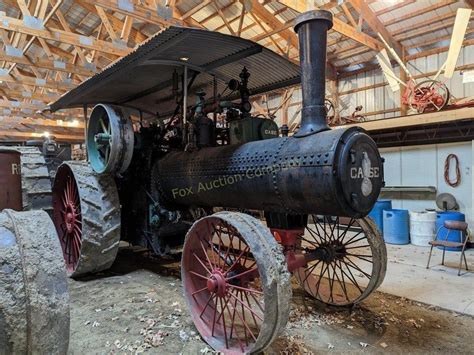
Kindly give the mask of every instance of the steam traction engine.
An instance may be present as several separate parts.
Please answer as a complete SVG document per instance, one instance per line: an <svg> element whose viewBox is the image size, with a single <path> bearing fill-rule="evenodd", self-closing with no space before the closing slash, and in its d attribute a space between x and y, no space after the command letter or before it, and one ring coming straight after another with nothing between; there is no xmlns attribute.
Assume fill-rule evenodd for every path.
<svg viewBox="0 0 474 355"><path fill-rule="evenodd" d="M218 352L258 352L270 345L287 322L291 292L290 273L294 274L303 288L319 301L334 305L352 305L367 297L383 280L386 261L385 246L374 224L365 217L377 199L383 183L382 162L375 143L361 128L331 129L326 124L324 103L326 34L332 23L331 13L316 10L297 17L296 28L300 42L303 103L301 129L292 137L279 137L278 128L271 119L251 116L250 95L258 90L251 86L273 75L282 86L291 83L281 78L299 68L272 52L246 40L196 29L170 28L161 32L136 51L70 92L53 105L52 110L104 100L95 106L88 120L87 141L89 164L76 162L65 163L58 169L53 192L54 216L69 275L73 277L106 269L114 262L120 240L144 246L162 256L182 246L182 282L191 315L202 337ZM213 60L186 47L201 42L211 48L213 38L218 38L216 53L234 45L232 54ZM147 112L135 108L145 103L158 106L167 100L175 106L173 111ZM209 80L199 78L204 72L211 73L213 97L209 100L202 89ZM233 74L240 77L228 80L220 95L216 76ZM240 211L263 210L267 226L252 216ZM171 73L158 84L144 83L152 75L160 77ZM154 117L154 124L148 124L144 114ZM215 207L225 208L223 212L212 213ZM179 55L179 60L165 59L172 55ZM189 103L192 90L197 101ZM163 94L164 88L171 88L171 93ZM152 65L162 68L158 74Z"/></svg>

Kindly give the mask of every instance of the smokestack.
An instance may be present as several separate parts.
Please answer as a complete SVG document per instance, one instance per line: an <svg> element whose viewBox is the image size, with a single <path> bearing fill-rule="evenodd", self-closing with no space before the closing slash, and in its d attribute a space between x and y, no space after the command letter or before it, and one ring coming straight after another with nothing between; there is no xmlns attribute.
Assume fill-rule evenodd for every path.
<svg viewBox="0 0 474 355"><path fill-rule="evenodd" d="M295 31L298 35L299 39L302 92L303 101L301 115L301 127L294 136L297 137L303 137L329 129L329 127L326 122L326 112L324 103L325 97L325 76L326 64L327 32L332 26L332 13L328 11L320 10L304 12L295 19Z"/></svg>

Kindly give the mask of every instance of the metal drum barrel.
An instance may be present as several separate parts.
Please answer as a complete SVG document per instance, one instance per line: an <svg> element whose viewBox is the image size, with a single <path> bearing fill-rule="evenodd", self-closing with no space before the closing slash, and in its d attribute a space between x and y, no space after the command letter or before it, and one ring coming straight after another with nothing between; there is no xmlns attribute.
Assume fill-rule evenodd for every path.
<svg viewBox="0 0 474 355"><path fill-rule="evenodd" d="M0 149L0 211L7 208L19 211L22 211L22 194L21 171L21 166L20 161L21 157L21 153L13 149Z"/></svg>
<svg viewBox="0 0 474 355"><path fill-rule="evenodd" d="M398 209L392 209L388 210L383 210L383 234L385 242L390 244L394 244L401 245L410 243L409 234L409 215L408 210Z"/></svg>
<svg viewBox="0 0 474 355"><path fill-rule="evenodd" d="M383 232L383 211L386 210L391 210L392 208L392 201L390 200L382 199L378 199L368 216L371 217L379 229L380 232Z"/></svg>

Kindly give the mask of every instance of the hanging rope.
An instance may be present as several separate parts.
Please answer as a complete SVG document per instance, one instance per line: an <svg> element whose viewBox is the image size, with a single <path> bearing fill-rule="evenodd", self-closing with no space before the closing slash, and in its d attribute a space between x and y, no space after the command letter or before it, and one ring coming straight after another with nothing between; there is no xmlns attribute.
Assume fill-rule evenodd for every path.
<svg viewBox="0 0 474 355"><path fill-rule="evenodd" d="M444 170L444 177L445 181L449 186L454 187L458 187L461 182L461 176L459 159L458 159L457 155L453 154L449 154L446 159L445 161ZM453 158L455 162L456 176L455 180L451 181L449 176L450 170L451 161Z"/></svg>

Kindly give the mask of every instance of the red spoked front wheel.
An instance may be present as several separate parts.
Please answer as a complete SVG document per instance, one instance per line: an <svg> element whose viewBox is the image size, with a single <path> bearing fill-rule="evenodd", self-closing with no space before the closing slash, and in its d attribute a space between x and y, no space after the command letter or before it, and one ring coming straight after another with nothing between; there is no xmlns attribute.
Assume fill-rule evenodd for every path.
<svg viewBox="0 0 474 355"><path fill-rule="evenodd" d="M183 250L182 277L185 296L196 327L207 343L217 351L227 353L245 353L262 351L274 340L287 321L291 291L288 272L283 254L268 229L252 216L234 212L220 212L197 221L188 232Z"/></svg>
<svg viewBox="0 0 474 355"><path fill-rule="evenodd" d="M333 216L322 216L310 215L304 236L300 236L297 249L306 256L310 256L316 252L319 256L294 272L298 281L307 293L321 302L335 306L351 306L360 302L374 292L384 279L387 261L386 248L382 236L375 225L369 217L358 219L341 218Z"/></svg>
<svg viewBox="0 0 474 355"><path fill-rule="evenodd" d="M55 197L54 205L55 215L55 221L56 227L63 252L65 262L68 273L74 272L80 257L82 241L82 219L80 199L79 193L74 175L70 169L62 169L60 177L63 185Z"/></svg>

